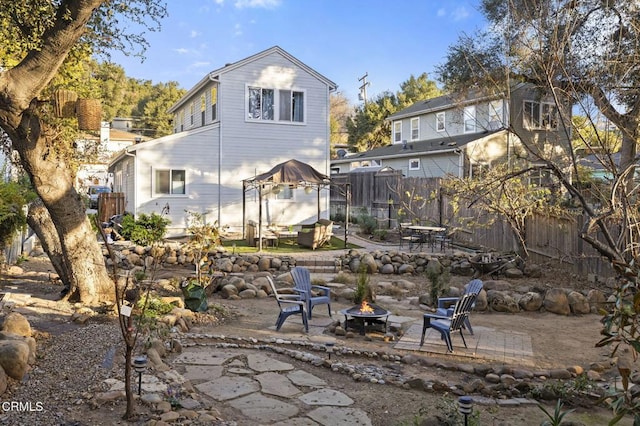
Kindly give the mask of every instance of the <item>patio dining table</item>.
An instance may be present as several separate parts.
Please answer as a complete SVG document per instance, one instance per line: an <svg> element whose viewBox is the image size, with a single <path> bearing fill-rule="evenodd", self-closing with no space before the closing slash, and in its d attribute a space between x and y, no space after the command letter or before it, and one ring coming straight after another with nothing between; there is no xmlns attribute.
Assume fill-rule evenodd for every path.
<svg viewBox="0 0 640 426"><path fill-rule="evenodd" d="M427 244L433 248L435 242L434 235L441 233L446 231L446 228L437 226L431 226L411 225L407 227L413 234L419 236L414 240L413 238L410 242L410 252L413 248L413 245L417 245L419 249L425 244Z"/></svg>

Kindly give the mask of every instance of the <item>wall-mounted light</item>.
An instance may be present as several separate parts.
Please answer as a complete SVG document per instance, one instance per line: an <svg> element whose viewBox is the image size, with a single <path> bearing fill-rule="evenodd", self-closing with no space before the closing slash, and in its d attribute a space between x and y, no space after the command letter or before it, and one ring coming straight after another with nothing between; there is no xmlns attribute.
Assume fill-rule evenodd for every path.
<svg viewBox="0 0 640 426"><path fill-rule="evenodd" d="M306 185L308 186L305 186L304 191L306 194L310 194L313 190L313 189L310 185Z"/></svg>
<svg viewBox="0 0 640 426"><path fill-rule="evenodd" d="M272 193L277 194L281 192L281 188L280 184L276 184L272 189Z"/></svg>

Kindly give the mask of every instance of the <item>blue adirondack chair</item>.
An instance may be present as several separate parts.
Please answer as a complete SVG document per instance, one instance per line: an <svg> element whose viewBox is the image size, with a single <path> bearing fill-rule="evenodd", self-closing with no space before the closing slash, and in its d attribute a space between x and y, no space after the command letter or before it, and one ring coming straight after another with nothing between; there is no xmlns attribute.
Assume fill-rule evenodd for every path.
<svg viewBox="0 0 640 426"><path fill-rule="evenodd" d="M466 349L467 345L462 330L464 327L464 320L468 317L476 298L476 294L469 293L462 296L456 303L453 309L451 316L444 316L433 314L423 314L423 326L420 347L424 344L425 335L427 328L432 328L440 332L442 340L445 340L449 352L453 352L451 333L459 331Z"/></svg>
<svg viewBox="0 0 640 426"><path fill-rule="evenodd" d="M280 309L279 315L276 321L276 330L279 331L286 319L292 315L301 315L306 332L308 332L308 322L305 310L306 303L299 294L279 294L276 287L271 277L266 277L271 287L272 293L276 300Z"/></svg>
<svg viewBox="0 0 640 426"><path fill-rule="evenodd" d="M456 297L446 297L444 298L438 298L437 304L436 315L443 316L450 316L452 313L452 307L455 302L460 298ZM465 287L464 294L474 294L477 296L483 288L483 282L478 279L474 279L468 283ZM464 325L471 335L475 334L474 333L468 315L465 320ZM475 308L475 302L471 309Z"/></svg>
<svg viewBox="0 0 640 426"><path fill-rule="evenodd" d="M295 267L291 270L291 274L294 281L295 287L299 292L307 304L307 313L310 320L312 317L312 310L315 305L324 304L328 305L329 316L332 317L331 308L331 296L329 287L317 285L312 285L310 273L308 269L303 267ZM318 290L322 292L322 294L318 294Z"/></svg>

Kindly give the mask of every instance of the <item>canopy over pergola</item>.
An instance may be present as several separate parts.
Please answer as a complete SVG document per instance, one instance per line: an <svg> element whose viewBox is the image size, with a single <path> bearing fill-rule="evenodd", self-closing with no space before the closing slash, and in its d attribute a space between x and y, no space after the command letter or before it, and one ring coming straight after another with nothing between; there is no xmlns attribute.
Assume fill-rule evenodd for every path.
<svg viewBox="0 0 640 426"><path fill-rule="evenodd" d="M304 188L307 193L315 190L317 194L318 218L320 220L320 189L330 184L330 180L328 176L321 173L316 170L310 165L294 159L291 159L275 166L267 172L243 180L243 237L247 234L245 233L246 219L246 191L257 188L259 196L259 211L258 230L259 250L262 250L262 237L261 233L262 223L262 194L264 189L268 186L271 191L274 187L281 184Z"/></svg>

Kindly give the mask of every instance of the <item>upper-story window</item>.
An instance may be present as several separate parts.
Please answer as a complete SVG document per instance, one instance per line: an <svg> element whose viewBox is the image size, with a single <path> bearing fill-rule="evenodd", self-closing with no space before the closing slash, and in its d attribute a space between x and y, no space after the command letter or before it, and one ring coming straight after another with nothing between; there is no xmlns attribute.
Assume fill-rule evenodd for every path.
<svg viewBox="0 0 640 426"><path fill-rule="evenodd" d="M411 140L418 140L420 135L419 134L419 118L412 118L411 121Z"/></svg>
<svg viewBox="0 0 640 426"><path fill-rule="evenodd" d="M402 123L399 121L397 121L393 123L393 143L400 143L402 140Z"/></svg>
<svg viewBox="0 0 640 426"><path fill-rule="evenodd" d="M523 110L523 127L527 129L556 129L558 126L558 111L556 106L551 103L542 103L535 101L524 101Z"/></svg>
<svg viewBox="0 0 640 426"><path fill-rule="evenodd" d="M179 131L183 131L184 129L184 110L180 110L179 117L178 122L179 120Z"/></svg>
<svg viewBox="0 0 640 426"><path fill-rule="evenodd" d="M436 114L436 131L438 132L442 132L446 130L445 113L446 112L440 112Z"/></svg>
<svg viewBox="0 0 640 426"><path fill-rule="evenodd" d="M504 108L502 100L498 100L489 102L489 130L496 130L504 126Z"/></svg>
<svg viewBox="0 0 640 426"><path fill-rule="evenodd" d="M155 172L154 193L159 195L164 194L185 194L186 174L185 170L163 169L156 169Z"/></svg>
<svg viewBox="0 0 640 426"><path fill-rule="evenodd" d="M464 133L471 133L476 132L476 107L473 105L464 108L463 116L464 122Z"/></svg>
<svg viewBox="0 0 640 426"><path fill-rule="evenodd" d="M274 105L275 101L274 96L274 90L255 87L249 87L249 94L248 117L249 119L260 120L274 120Z"/></svg>
<svg viewBox="0 0 640 426"><path fill-rule="evenodd" d="M416 159L410 159L409 162L409 170L420 170L420 159L418 158L414 158Z"/></svg>
<svg viewBox="0 0 640 426"><path fill-rule="evenodd" d="M190 104L190 124L192 125L194 124L195 106L195 101Z"/></svg>
<svg viewBox="0 0 640 426"><path fill-rule="evenodd" d="M211 90L210 97L211 95L211 120L212 122L217 120L217 109L218 91L217 86L213 86Z"/></svg>
<svg viewBox="0 0 640 426"><path fill-rule="evenodd" d="M305 122L305 92L298 90L270 89L254 87L248 87L248 105L247 107L248 119L253 120L277 121L294 122L301 123Z"/></svg>
<svg viewBox="0 0 640 426"><path fill-rule="evenodd" d="M279 112L279 120L281 121L304 122L304 93L300 91L284 90L279 90L280 99Z"/></svg>
<svg viewBox="0 0 640 426"><path fill-rule="evenodd" d="M205 94L202 94L201 97L200 101L201 121L200 125L203 126L205 123L206 103L206 98Z"/></svg>

